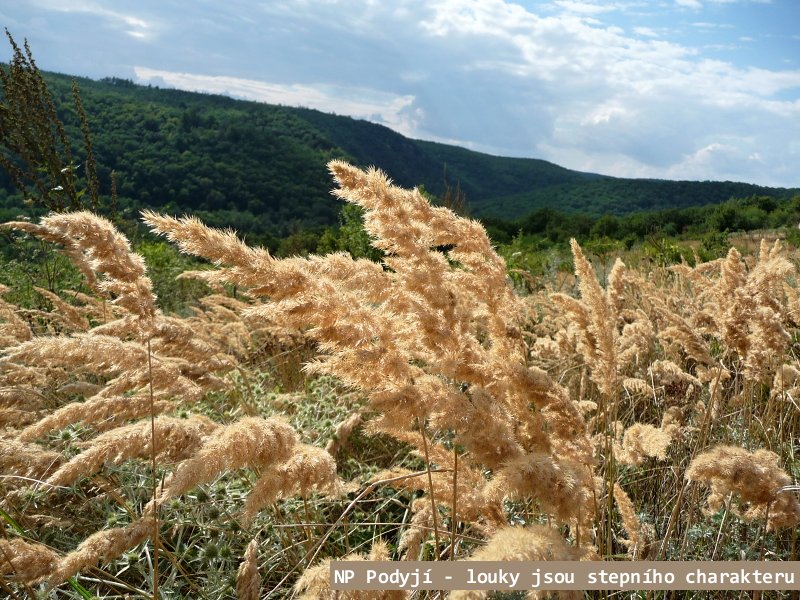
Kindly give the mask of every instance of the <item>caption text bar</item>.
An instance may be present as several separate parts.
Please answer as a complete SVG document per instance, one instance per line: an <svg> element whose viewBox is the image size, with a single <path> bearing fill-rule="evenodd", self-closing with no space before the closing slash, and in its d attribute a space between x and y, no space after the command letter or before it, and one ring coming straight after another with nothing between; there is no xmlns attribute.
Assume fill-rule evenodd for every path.
<svg viewBox="0 0 800 600"><path fill-rule="evenodd" d="M416 561L332 561L331 566L331 589L336 590L562 590L800 590L800 562L733 561L729 562L647 561L615 562L589 561L582 562L548 561L537 562L489 561L426 562Z"/></svg>

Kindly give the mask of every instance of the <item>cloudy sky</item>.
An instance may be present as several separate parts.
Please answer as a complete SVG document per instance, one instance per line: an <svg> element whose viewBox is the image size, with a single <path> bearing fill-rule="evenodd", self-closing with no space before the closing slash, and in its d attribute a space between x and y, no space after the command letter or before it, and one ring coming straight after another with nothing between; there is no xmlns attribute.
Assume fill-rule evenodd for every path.
<svg viewBox="0 0 800 600"><path fill-rule="evenodd" d="M800 186L800 0L136 0L12 0L0 4L0 21L18 40L27 36L40 68L95 78L117 76L155 85L213 92L286 105L300 105L380 122L408 136L447 142L494 154L543 158L574 169L628 177L743 181L782 186Z"/></svg>

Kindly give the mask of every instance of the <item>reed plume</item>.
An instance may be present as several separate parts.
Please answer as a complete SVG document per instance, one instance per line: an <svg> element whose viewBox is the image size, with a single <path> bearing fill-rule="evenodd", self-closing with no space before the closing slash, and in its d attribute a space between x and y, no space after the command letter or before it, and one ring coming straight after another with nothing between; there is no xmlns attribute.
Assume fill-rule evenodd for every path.
<svg viewBox="0 0 800 600"><path fill-rule="evenodd" d="M143 421L126 426L116 428L93 439L86 444L87 448L77 456L61 466L49 477L47 482L52 485L67 485L73 483L78 477L91 474L108 464L119 464L133 457L149 457L152 451L151 423ZM206 437L220 427L205 417L199 416L184 419L162 416L155 419L156 446L155 452L160 461L174 462L186 459L194 455Z"/></svg>
<svg viewBox="0 0 800 600"><path fill-rule="evenodd" d="M34 286L36 291L50 302L52 306L52 310L43 314L47 319L56 320L62 325L64 331L86 331L91 327L88 319L80 309L67 302L55 293L40 287Z"/></svg>
<svg viewBox="0 0 800 600"><path fill-rule="evenodd" d="M531 525L526 527L507 527L497 532L487 544L472 555L468 560L475 561L559 561L585 560L594 558L591 551L578 549L567 544L556 528L540 525ZM455 591L450 594L450 598L456 600L479 600L488 597L488 590L472 590L468 591ZM582 597L582 593L571 591L558 591L558 597L571 600ZM532 592L528 596L536 599L546 597L539 592Z"/></svg>
<svg viewBox="0 0 800 600"><path fill-rule="evenodd" d="M506 498L520 500L529 497L535 498L544 514L553 515L558 522L569 522L574 516L576 506L581 506L591 515L589 507L593 499L593 481L586 481L586 468L579 464L571 465L567 462L555 460L551 455L530 453L507 463L497 474L487 486L484 492L489 499L499 502Z"/></svg>
<svg viewBox="0 0 800 600"><path fill-rule="evenodd" d="M622 441L621 446L615 448L615 457L620 463L628 465L641 465L647 458L651 457L662 461L667 459L667 450L672 440L672 436L662 429L647 424L635 423L625 430Z"/></svg>
<svg viewBox="0 0 800 600"><path fill-rule="evenodd" d="M326 451L306 444L297 444L290 458L283 464L274 465L264 469L248 495L243 509L245 522L251 521L255 514L265 506L285 497L296 496L308 498L313 492L335 494L344 488L337 475L335 459Z"/></svg>
<svg viewBox="0 0 800 600"><path fill-rule="evenodd" d="M330 587L330 560L324 560L320 564L306 570L295 583L295 591L301 595L297 597L301 600L324 600L335 597L345 600L402 600L410 596L409 592L404 590L369 591L365 590L346 590L333 592ZM388 545L382 540L375 540L367 556L355 553L342 557L342 561L384 561L389 560Z"/></svg>
<svg viewBox="0 0 800 600"><path fill-rule="evenodd" d="M422 447L417 428L430 440L429 452L438 452L437 434L451 432L465 449L465 468L503 470L508 462L529 454L550 456L562 469L577 472L593 460L583 415L574 401L544 371L529 367L517 317L521 307L506 280L505 267L479 223L459 217L447 209L434 207L416 190L396 188L378 169L360 170L338 160L328 165L339 186L334 194L365 209L364 225L377 247L385 252L384 266L338 253L320 257L275 259L265 250L246 247L233 233L211 230L192 217L179 219L143 212L145 222L189 253L203 256L222 266L218 279L247 288L250 295L266 297L271 301L249 308L246 315L304 330L316 341L321 355L306 368L309 373L334 375L347 385L362 391L369 398L369 408L378 413L374 429ZM440 502L453 496L452 483L433 476L430 484L441 487ZM573 506L571 518L592 519L589 506ZM594 486L593 480L577 476L576 486Z"/></svg>
<svg viewBox="0 0 800 600"><path fill-rule="evenodd" d="M585 354L592 369L601 392L609 398L613 397L617 390L616 369L616 352L615 343L617 319L617 307L621 302L621 291L624 266L620 260L616 262L612 271L615 276L613 280L614 284L604 293L590 264L575 239L570 242L575 261L575 273L578 278L581 297L588 310L590 323L586 331Z"/></svg>
<svg viewBox="0 0 800 600"><path fill-rule="evenodd" d="M431 504L427 499L419 498L411 502L411 507L412 517L407 527L401 535L398 541L398 550L404 560L423 560L420 557L424 541L428 538L433 527L434 519Z"/></svg>
<svg viewBox="0 0 800 600"><path fill-rule="evenodd" d="M29 324L19 316L17 307L9 303L4 300L0 299L0 348L12 346L20 342L31 339L33 334ZM0 295L9 291L9 287L0 284Z"/></svg>
<svg viewBox="0 0 800 600"><path fill-rule="evenodd" d="M752 453L740 448L729 446L718 446L697 456L691 463L686 472L686 479L690 481L700 481L710 485L711 492L707 499L708 510L712 515L721 508L729 494L736 494L747 507L742 516L746 520L766 518L768 529L796 526L800 521L800 503L795 495L785 488L792 488L792 479L778 466L779 457L771 451L760 449Z"/></svg>
<svg viewBox="0 0 800 600"><path fill-rule="evenodd" d="M22 582L31 582L39 580L49 575L57 568L59 557L53 550L41 544L28 542L20 538L0 539L0 575L10 575L15 579Z"/></svg>
<svg viewBox="0 0 800 600"><path fill-rule="evenodd" d="M43 218L39 225L23 222L8 222L2 226L27 232L49 242L60 244L64 249L65 253L84 275L88 284L98 292L112 298L113 303L124 308L141 319L142 327L147 328L158 312L150 280L146 275L144 260L131 250L129 242L108 220L88 212L80 212L56 214ZM96 272L102 276L96 277Z"/></svg>
<svg viewBox="0 0 800 600"><path fill-rule="evenodd" d="M46 449L39 445L21 442L17 440L0 437L0 471L7 474L12 473L16 476L39 479L45 477L62 463L62 458L60 454Z"/></svg>
<svg viewBox="0 0 800 600"><path fill-rule="evenodd" d="M261 579L258 572L258 542L256 537L248 543L242 562L237 570L236 587L236 593L238 600L258 600L260 596Z"/></svg>
<svg viewBox="0 0 800 600"><path fill-rule="evenodd" d="M211 433L196 453L190 458L180 463L165 483L159 499L159 503L180 495L198 485L209 481L221 473L248 466L262 468L287 460L291 456L297 441L296 433L289 425L279 420L245 417L239 421Z"/></svg>
<svg viewBox="0 0 800 600"><path fill-rule="evenodd" d="M155 518L151 509L141 517L125 527L112 528L96 532L83 541L75 550L58 559L55 568L51 569L45 577L41 577L48 585L53 586L60 584L84 569L99 564L105 564L116 558L125 551L142 543L150 538L154 529Z"/></svg>
<svg viewBox="0 0 800 600"><path fill-rule="evenodd" d="M766 383L772 378L778 365L774 363L773 356L783 354L790 340L786 327L791 321L785 300L785 281L796 272L793 265L783 255L779 239L771 248L764 242L755 266L748 272L741 254L733 247L725 258L718 263L719 277L714 283L699 279L700 290L699 297L704 306L699 316L710 330L721 339L742 363L744 376ZM702 269L705 265L699 265L695 270Z"/></svg>
<svg viewBox="0 0 800 600"><path fill-rule="evenodd" d="M187 492L230 471L247 470L224 484L255 479L241 506L223 508L247 525L261 523L263 506L297 495L313 508L314 496L363 489L321 539L305 548L312 565L299 579L294 592L308 598L331 597L327 562L315 562L328 548L350 547L368 499L380 484L402 491L383 494L372 536L381 510L406 510L397 544L398 558L493 560L577 560L611 556L624 547L631 559L653 559L655 532L647 521L664 524L662 551L693 559L691 545L674 543L677 530L690 536L706 527L688 511L681 465L692 461L684 476L712 488L707 504L713 512L734 497L731 508L745 519L763 519L770 530L799 524L800 504L776 454L724 446L696 453L741 432L773 449L796 436L800 370L790 344L800 319L794 269L780 246L763 243L756 261L731 250L723 260L638 273L616 260L603 287L577 240L571 242L575 271L527 298L519 298L508 283L506 268L480 224L430 204L421 192L397 187L383 173L334 161L328 166L339 187L333 194L364 209L364 229L384 255L381 264L341 254L280 259L241 242L233 232L210 229L193 217L173 218L144 211L145 222L186 251L213 260L218 269L185 275L206 281L214 293L199 300L188 319L159 313L142 260L107 222L86 212L48 217L38 225L16 223L9 225L62 245L99 297L37 291L52 311L25 311L0 300L0 450L5 509L21 499L44 503L39 486L68 486L90 475L92 485L75 485L74 494L108 494L137 517L128 526L90 529L91 535L65 556L20 537L0 540L0 571L13 584L57 583L151 538L158 549L159 518L193 500ZM285 409L299 419L294 403L308 401L304 392L286 394L264 373L277 352L294 344L315 355L304 374L336 377L336 417L323 426L337 431L327 451L307 444L281 419L254 416ZM347 485L341 479L334 456L356 427L393 448L386 456L411 454L414 463L387 463ZM135 473L144 455L164 478L143 510L94 474L123 463ZM235 587L240 598L260 597L259 546L254 538L244 551ZM224 426L199 415L177 418L174 410L216 411L222 403L225 416L243 409L248 416ZM230 395L247 399L238 406L207 391L230 390L234 368L244 383ZM376 540L367 556L351 555L352 560L389 560L389 545ZM651 511L654 496L677 499L670 515ZM408 597L405 592L345 592L340 597ZM26 526L42 528L53 516L21 514ZM361 435L341 473L349 472L362 444ZM266 579L277 573L265 543ZM454 592L453 598L485 597L485 592ZM225 297L223 283L236 285L236 298ZM15 489L28 477L37 479L28 491ZM316 416L330 408L327 399L313 407ZM219 514L218 497L203 507ZM210 535L193 524L191 536Z"/></svg>
<svg viewBox="0 0 800 600"><path fill-rule="evenodd" d="M654 548L655 531L651 525L642 523L636 514L633 503L628 495L620 485L615 483L613 489L613 496L622 519L623 527L628 535L628 539L621 542L628 548L628 554L631 560L645 560L651 558L650 554Z"/></svg>

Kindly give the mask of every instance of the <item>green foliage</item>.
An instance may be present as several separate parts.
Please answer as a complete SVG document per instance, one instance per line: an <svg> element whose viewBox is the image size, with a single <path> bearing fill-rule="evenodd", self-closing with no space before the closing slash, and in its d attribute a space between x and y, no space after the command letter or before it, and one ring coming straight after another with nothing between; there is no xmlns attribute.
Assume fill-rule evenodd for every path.
<svg viewBox="0 0 800 600"><path fill-rule="evenodd" d="M135 249L145 260L147 267L147 272L153 284L153 289L157 297L159 307L165 312L187 316L189 307L199 298L208 294L209 290L205 284L195 279L177 278L184 271L200 269L202 265L197 260L180 253L170 244L161 240L151 241L141 241Z"/></svg>
<svg viewBox="0 0 800 600"><path fill-rule="evenodd" d="M605 215L597 218L584 214L571 214L548 208L541 208L516 221L505 221L494 218L484 219L488 230L506 261L518 286L525 287L523 272L535 276L552 273L555 260L546 256L568 256L567 243L573 236L593 255L601 269L601 276L606 275L614 259L626 251L658 265L669 265L684 261L693 265L696 257L703 261L712 260L725 255L730 247L729 233L770 229L770 235L777 233L796 246L800 246L800 230L795 225L800 219L800 194L790 198L757 195L730 199L719 205L634 213L623 216Z"/></svg>
<svg viewBox="0 0 800 600"><path fill-rule="evenodd" d="M691 248L685 246L663 238L653 238L649 239L644 248L645 256L654 263L662 267L678 263L685 262L691 265L695 264L694 254Z"/></svg>
<svg viewBox="0 0 800 600"><path fill-rule="evenodd" d="M341 157L363 166L376 164L402 186L420 185L443 203L485 220L497 243L507 243L519 232L541 234L554 243L586 236L594 225L594 236L621 239L632 233L640 240L674 222L675 234L681 234L695 222L686 212L678 222L675 209L723 203L732 197L770 197L772 202L757 201L734 218L722 213L714 218L731 229L755 226L782 210L782 217L800 218L800 211L786 209L782 202L798 191L766 188L730 182L684 182L621 179L571 171L542 160L496 157L438 143L411 140L383 126L311 110L235 100L224 97L142 86L115 77L99 81L78 78L82 96L74 97L71 78L46 73L36 85L49 88L54 110L63 125L64 141L54 137L62 147L81 147L88 138L88 122L92 125L91 145L70 161L53 162L50 172L73 176L81 190L91 190L94 180L83 170L96 163L98 197L111 196L111 175L116 172L119 212L133 221L141 207L153 207L172 214L194 213L213 226L235 228L253 241L284 253L304 253L320 242L299 231L312 230L319 239L339 223L339 206L329 193L330 182L325 165L330 158ZM19 211L26 196L15 191L13 170L0 169L0 212ZM55 181L43 180L39 195L62 185ZM636 218L626 215L655 210L662 212ZM279 250L278 238L294 237Z"/></svg>
<svg viewBox="0 0 800 600"><path fill-rule="evenodd" d="M49 311L48 301L33 288L38 287L64 296L64 290L91 293L82 275L57 247L21 234L6 232L0 233L0 283L10 288L3 299L19 306ZM192 279L176 279L179 274L188 270L203 269L203 264L198 260L180 253L171 245L161 240L148 239L137 242L134 250L143 256L158 299L158 305L165 312L187 316L190 307L196 299L208 294L208 287L202 282Z"/></svg>
<svg viewBox="0 0 800 600"><path fill-rule="evenodd" d="M676 181L616 178L597 176L591 179L541 187L531 187L523 191L504 197L495 197L485 200L472 198L471 207L476 215L504 216L508 218L519 218L536 208L557 206L565 212L582 212L596 217L606 214L622 216L642 211L660 211L718 204L735 197L766 196L785 199L796 193L796 189L772 188L737 182L710 182Z"/></svg>
<svg viewBox="0 0 800 600"><path fill-rule="evenodd" d="M363 220L364 212L362 208L354 204L345 204L342 208L340 214L340 225L337 229L327 228L319 239L319 243L316 248L316 253L323 254L339 251L345 251L355 258L365 258L375 261L380 261L384 255L381 251L373 247L371 238L364 228Z"/></svg>
<svg viewBox="0 0 800 600"><path fill-rule="evenodd" d="M541 239L531 236L524 236L519 232L508 244L503 244L498 248L498 252L505 261L510 275L517 289L525 291L533 291L532 278L545 272L545 257L542 251L544 245Z"/></svg>
<svg viewBox="0 0 800 600"><path fill-rule="evenodd" d="M614 215L604 215L595 221L590 232L593 237L600 237L604 238L613 237L619 233L620 227L620 222Z"/></svg>
<svg viewBox="0 0 800 600"><path fill-rule="evenodd" d="M38 287L56 293L66 290L89 292L82 275L66 257L47 243L21 235L5 231L0 234L0 283L11 289L4 296L4 300L25 308L48 309L47 302L34 288Z"/></svg>
<svg viewBox="0 0 800 600"><path fill-rule="evenodd" d="M795 227L796 228L791 228L787 229L786 234L786 241L796 247L800 247L800 229Z"/></svg>
<svg viewBox="0 0 800 600"><path fill-rule="evenodd" d="M633 213L625 216L606 215L596 218L586 214L571 214L548 208L537 209L523 218L513 222L487 219L488 231L498 234L493 239L502 244L509 244L514 237L509 231L521 232L525 238L545 239L554 244L565 244L572 236L590 248L613 242L629 250L639 243L647 242L654 259L661 264L674 262L693 256L690 250L661 248L663 240L686 238L703 240L698 252L702 259L715 258L729 247L725 233L779 228L789 232L789 237L795 235L792 231L800 216L800 196L785 198L778 196L750 196L742 198L734 198L718 205ZM596 252L598 256L607 252L601 249Z"/></svg>
<svg viewBox="0 0 800 600"><path fill-rule="evenodd" d="M372 246L372 240L363 227L363 209L356 204L346 204L340 214L341 224L339 230L338 249L348 252L355 258L365 258L376 261L382 259L383 253Z"/></svg>
<svg viewBox="0 0 800 600"><path fill-rule="evenodd" d="M447 145L408 139L383 126L315 111L246 102L223 97L141 86L125 79L79 80L83 95L77 93L77 82L65 76L38 72L27 44L22 52L9 35L14 55L7 68L0 69L3 85L0 160L0 217L8 221L27 211L23 199L35 198L41 206L58 210L78 207L111 195L132 240L139 236L132 228L141 207L155 207L172 214L193 213L212 226L232 228L281 257L345 250L357 258L381 259L363 228L362 213L355 205L340 205L329 195L330 182L325 165L331 157L344 157L361 164L377 164L402 185L414 186L441 205L480 217L513 271L540 274L552 271L570 238L577 238L604 265L617 253L643 243L652 259L662 265L694 256L676 240L685 236L703 240L697 252L701 258L715 257L727 247L723 233L792 225L800 221L800 194L795 190L772 189L731 182L681 182L621 179L571 171L544 161L490 156ZM163 309L183 311L197 291L197 284L185 281L175 284L171 275L188 266L159 243L144 242L139 248L146 256ZM42 287L57 287L58 266L42 270L52 274ZM11 262L10 271L26 278Z"/></svg>
<svg viewBox="0 0 800 600"><path fill-rule="evenodd" d="M62 98L55 102L42 75L38 69L26 40L23 52L7 29L6 34L13 51L13 56L7 68L0 67L0 81L2 85L2 101L0 105L0 165L13 185L22 193L25 201L52 211L76 210L89 206L97 211L99 201L96 165L86 116L77 86L73 80L71 87L72 106L68 105ZM78 175L81 165L72 148L73 138L59 116L59 111L71 110L83 139L83 178Z"/></svg>
<svg viewBox="0 0 800 600"><path fill-rule="evenodd" d="M280 240L274 250L275 255L280 257L299 256L306 256L310 254L319 252L319 247L321 239L321 235L318 231L312 230L301 230L290 234Z"/></svg>
<svg viewBox="0 0 800 600"><path fill-rule="evenodd" d="M730 246L727 233L721 232L709 232L703 236L698 253L702 260L711 260L722 257L726 255Z"/></svg>
<svg viewBox="0 0 800 600"><path fill-rule="evenodd" d="M79 78L83 99L78 109L71 106L71 82L63 76L48 74L42 78L52 92L53 104L62 120L67 143L82 141L85 131L78 114L83 110L93 126L92 147L97 169L100 194L111 195L111 172L116 172L120 212L133 220L141 207L150 206L174 213L194 213L216 226L231 227L264 239L268 234L285 236L295 229L336 223L337 203L329 196L329 179L325 165L330 158L342 154L314 130L285 109L219 97L143 87L115 79L98 82ZM22 207L24 196L15 195L11 172L0 173L0 207ZM73 162L88 164L85 155ZM58 187L45 182L44 190Z"/></svg>
<svg viewBox="0 0 800 600"><path fill-rule="evenodd" d="M519 221L519 227L523 232L531 234L539 234L552 242L567 243L571 237L584 238L590 234L594 221L590 216L582 214L574 214L570 215L551 208L541 208L534 211Z"/></svg>

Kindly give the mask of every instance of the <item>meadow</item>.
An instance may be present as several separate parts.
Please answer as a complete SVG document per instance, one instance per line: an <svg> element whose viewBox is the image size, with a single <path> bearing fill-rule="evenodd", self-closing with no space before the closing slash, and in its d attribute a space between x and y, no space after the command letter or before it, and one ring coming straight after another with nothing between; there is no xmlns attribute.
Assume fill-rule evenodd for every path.
<svg viewBox="0 0 800 600"><path fill-rule="evenodd" d="M796 560L800 501L798 447L800 437L797 248L763 240L752 254L732 248L721 259L664 265L617 259L606 272L572 240L572 272L554 271L519 290L481 224L431 204L418 190L396 187L381 171L330 161L336 196L361 207L371 244L383 254L380 262L337 253L280 259L191 217L177 218L145 210L142 221L185 253L206 259L206 267L178 275L202 283L207 291L185 316L160 309L144 261L111 222L88 211L54 213L37 221L11 221L2 227L55 246L83 276L75 290L37 289L49 308L31 309L0 299L0 488L0 590L10 598L190 598L329 597L328 559L434 560ZM439 592L352 592L347 598L445 597ZM485 598L490 592L451 592L449 598Z"/></svg>

